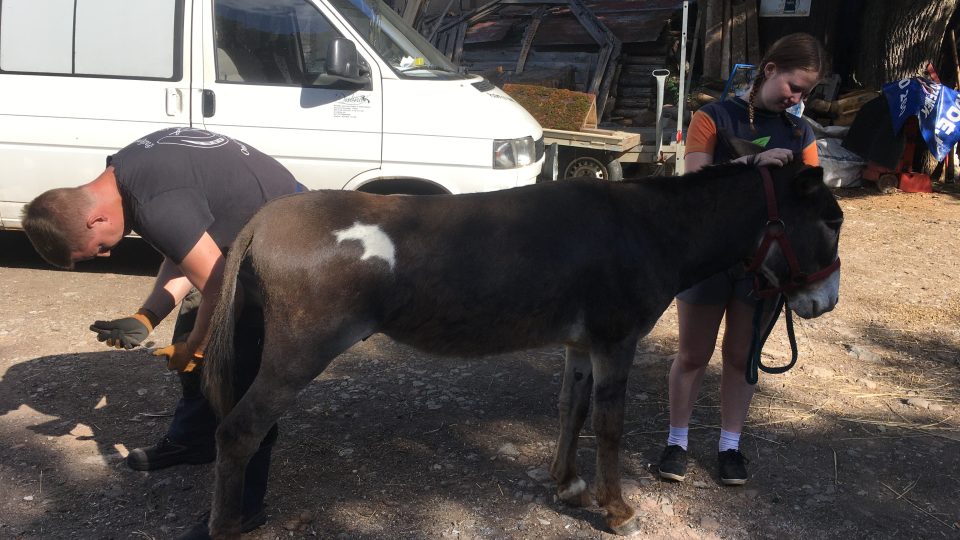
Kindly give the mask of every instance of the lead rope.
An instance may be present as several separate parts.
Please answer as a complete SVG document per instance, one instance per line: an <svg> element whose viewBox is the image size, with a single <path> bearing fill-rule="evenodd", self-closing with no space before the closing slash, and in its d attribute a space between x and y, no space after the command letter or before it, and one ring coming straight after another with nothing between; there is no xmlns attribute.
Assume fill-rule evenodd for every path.
<svg viewBox="0 0 960 540"><path fill-rule="evenodd" d="M775 299L776 307L770 322L765 331L761 332L762 320L766 301L762 298L757 300L753 321L753 332L747 368L745 374L746 382L751 385L755 385L758 381L758 370L773 374L780 374L786 372L796 364L798 357L798 351L793 324L792 311L787 305L783 294L778 294ZM783 366L768 366L763 363L761 356L763 347L779 318L781 309L785 311L786 315L785 319L788 337L791 348L791 361Z"/></svg>

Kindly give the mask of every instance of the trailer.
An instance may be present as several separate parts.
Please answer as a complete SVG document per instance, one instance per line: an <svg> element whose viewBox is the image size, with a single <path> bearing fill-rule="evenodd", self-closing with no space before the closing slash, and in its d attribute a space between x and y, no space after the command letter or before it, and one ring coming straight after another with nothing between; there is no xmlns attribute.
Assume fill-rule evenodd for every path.
<svg viewBox="0 0 960 540"><path fill-rule="evenodd" d="M675 169L677 145L673 143L661 145L659 153L657 151L655 128L626 128L622 130L612 130L596 128L587 128L577 131L544 128L544 143L549 148L555 144L555 156L549 156L541 174L541 179L551 175L553 179L581 177L592 177L617 181L622 180L624 166L637 164L660 165L664 167L662 174L672 174Z"/></svg>
<svg viewBox="0 0 960 540"><path fill-rule="evenodd" d="M606 0L491 0L477 8L451 17L445 10L436 17L423 20L421 32L462 69L481 74L506 91L508 85L529 85L590 94L595 99L593 117L582 125L557 125L541 120L548 157L540 179L585 176L614 180L622 179L624 167L637 164L651 165L651 174L673 174L682 168L676 157L683 145L673 142L676 134L664 128L662 145L656 145L656 130L650 117L638 124L632 117L643 111L656 111L658 118L662 113L663 87L670 40L666 23L678 9L684 17L679 48L686 46L687 1L661 0L635 4ZM679 87L683 91L685 74L681 63ZM530 100L522 104L533 112ZM618 35L629 41L626 49Z"/></svg>

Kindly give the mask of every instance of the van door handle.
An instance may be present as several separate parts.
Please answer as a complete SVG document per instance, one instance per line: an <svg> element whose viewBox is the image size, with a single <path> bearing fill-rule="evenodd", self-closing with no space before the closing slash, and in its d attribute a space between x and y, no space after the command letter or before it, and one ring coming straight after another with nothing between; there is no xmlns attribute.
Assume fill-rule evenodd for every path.
<svg viewBox="0 0 960 540"><path fill-rule="evenodd" d="M169 116L176 116L182 113L183 108L182 105L182 94L179 88L166 88L166 114Z"/></svg>
<svg viewBox="0 0 960 540"><path fill-rule="evenodd" d="M202 114L204 118L208 118L214 116L216 109L216 102L215 93L211 90L206 89L202 91Z"/></svg>

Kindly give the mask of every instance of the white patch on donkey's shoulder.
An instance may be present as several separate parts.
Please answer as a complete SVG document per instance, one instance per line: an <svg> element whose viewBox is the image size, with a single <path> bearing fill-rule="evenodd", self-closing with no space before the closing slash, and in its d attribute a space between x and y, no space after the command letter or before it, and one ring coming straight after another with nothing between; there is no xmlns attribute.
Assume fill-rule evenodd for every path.
<svg viewBox="0 0 960 540"><path fill-rule="evenodd" d="M349 240L358 240L362 243L364 251L361 260L378 257L387 262L392 271L395 265L395 247L388 235L381 230L379 226L373 225L366 225L356 221L351 227L333 232L339 243Z"/></svg>

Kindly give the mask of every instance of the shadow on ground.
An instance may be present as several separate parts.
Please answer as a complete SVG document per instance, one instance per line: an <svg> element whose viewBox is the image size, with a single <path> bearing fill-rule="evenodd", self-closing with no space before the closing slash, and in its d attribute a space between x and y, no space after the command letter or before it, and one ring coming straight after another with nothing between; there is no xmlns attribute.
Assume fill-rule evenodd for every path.
<svg viewBox="0 0 960 540"><path fill-rule="evenodd" d="M269 537L385 538L597 538L604 526L597 508L571 509L555 501L552 487L534 480L527 471L548 467L557 430L556 403L562 365L561 349L545 349L483 359L443 359L426 356L377 336L347 352L300 395L297 405L282 421L269 494ZM700 526L705 515L717 517L720 536L739 538L935 538L957 536L960 442L927 429L883 427L889 411L854 418L818 412L811 421L765 424L753 418L744 441L753 477L745 488L723 488L716 480L717 375L709 371L691 439L692 470L687 483L669 484L653 480L648 467L658 456L666 430L666 379L669 363L662 355L641 351L631 376L622 471L635 506L647 512L641 532L656 537ZM208 506L212 477L209 464L140 474L124 467L119 450L153 442L164 430L178 391L177 382L142 352L45 356L11 366L0 383L0 470L8 505L31 505L30 522L1 524L1 537L171 538L192 524ZM588 425L583 434L579 462L586 480L594 478L593 438ZM755 406L767 406L786 395L772 382L762 387ZM932 414L903 412L915 426L935 423ZM922 365L886 365L887 369L920 370ZM957 358L958 348L951 346L944 357ZM956 373L943 383L957 385Z"/></svg>

